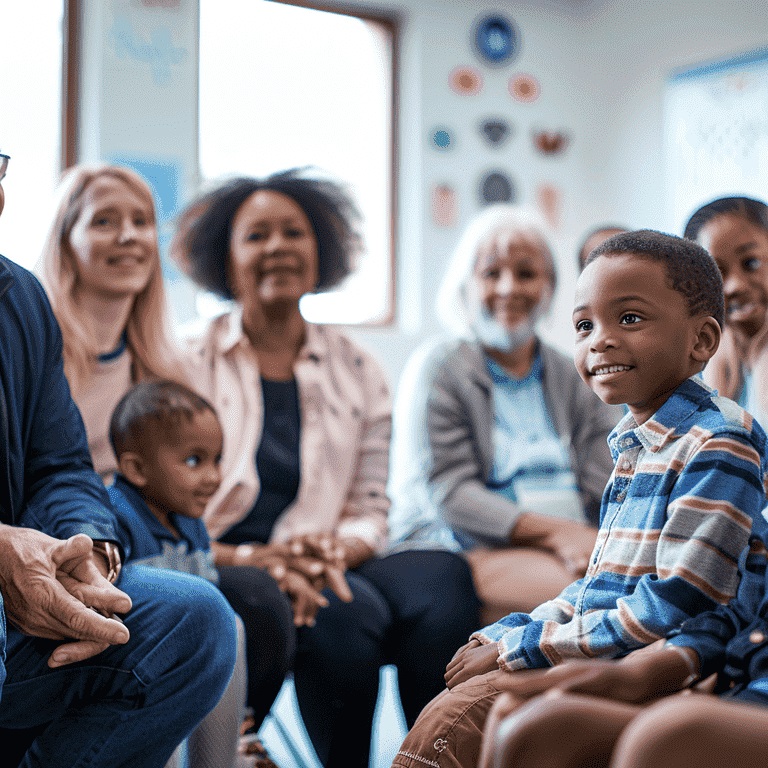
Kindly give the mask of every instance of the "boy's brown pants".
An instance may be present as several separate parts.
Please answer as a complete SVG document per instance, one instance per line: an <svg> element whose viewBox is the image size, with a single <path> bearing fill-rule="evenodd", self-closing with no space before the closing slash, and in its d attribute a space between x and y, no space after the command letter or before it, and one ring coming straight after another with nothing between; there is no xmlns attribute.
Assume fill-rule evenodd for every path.
<svg viewBox="0 0 768 768"><path fill-rule="evenodd" d="M504 690L516 690L512 680L520 674L498 670L467 680L451 690L446 689L431 701L422 711L413 727L407 735L392 765L401 768L475 768L479 760L482 735L488 713L497 696Z"/></svg>

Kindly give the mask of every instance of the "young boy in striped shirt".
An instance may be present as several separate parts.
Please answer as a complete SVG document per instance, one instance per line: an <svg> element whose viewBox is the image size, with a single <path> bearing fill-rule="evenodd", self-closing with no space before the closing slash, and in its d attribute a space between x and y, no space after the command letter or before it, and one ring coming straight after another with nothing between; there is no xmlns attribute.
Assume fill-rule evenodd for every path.
<svg viewBox="0 0 768 768"><path fill-rule="evenodd" d="M580 665L557 666L570 659L618 658L663 638L689 618L727 602L736 594L739 558L752 537L765 533L760 513L765 501L766 437L756 421L735 403L719 396L697 377L718 347L724 316L722 280L713 258L693 242L651 231L617 234L592 252L578 281L573 321L577 337L575 363L583 379L608 404L626 403L629 411L608 438L616 466L602 499L600 531L585 576L530 614L512 614L475 633L449 664L446 675L447 689L426 706L398 753L393 765L405 768L477 765L483 727L490 707L501 692L508 691L522 701L566 680ZM672 675L690 675L688 660L672 648L660 651Z"/></svg>

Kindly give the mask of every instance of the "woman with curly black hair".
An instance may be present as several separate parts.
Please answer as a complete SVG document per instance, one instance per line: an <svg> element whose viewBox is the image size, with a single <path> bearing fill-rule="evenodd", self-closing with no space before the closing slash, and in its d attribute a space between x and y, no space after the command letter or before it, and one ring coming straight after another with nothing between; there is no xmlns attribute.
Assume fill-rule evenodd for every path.
<svg viewBox="0 0 768 768"><path fill-rule="evenodd" d="M250 611L249 566L269 572L293 609L293 625L284 629L297 643L294 671L299 707L320 761L329 766L367 766L381 664L394 663L398 666L400 692L407 722L411 725L425 703L442 689L445 664L478 624L477 602L467 564L454 553L418 551L381 556L387 541L387 482L391 418L389 391L379 364L339 329L305 322L298 305L304 295L332 289L346 277L362 244L357 208L342 186L295 169L261 179L236 178L203 196L183 213L174 246L175 256L199 285L234 302L235 309L213 320L205 334L192 345L196 385L215 403L225 429L222 485L205 512L224 591L238 612ZM249 638L249 659L258 658L261 638Z"/></svg>

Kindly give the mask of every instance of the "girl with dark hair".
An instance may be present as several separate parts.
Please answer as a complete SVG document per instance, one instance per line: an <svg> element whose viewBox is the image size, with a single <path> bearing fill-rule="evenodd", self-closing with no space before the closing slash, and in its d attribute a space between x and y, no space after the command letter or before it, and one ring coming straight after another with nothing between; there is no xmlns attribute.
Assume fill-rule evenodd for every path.
<svg viewBox="0 0 768 768"><path fill-rule="evenodd" d="M321 761L327 766L367 766L381 664L396 663L403 706L409 726L427 701L442 689L446 663L478 624L477 604L467 563L454 553L418 551L381 556L387 541L388 499L386 495L391 418L388 388L378 363L339 329L305 322L298 308L301 296L335 287L348 273L361 244L357 209L342 186L295 169L262 179L235 179L201 197L183 213L172 251L199 285L235 302L235 309L217 318L192 348L196 384L215 404L224 426L223 482L205 512L223 590L239 613L250 611L252 567L261 568L283 592L294 614L280 630L287 645L297 644L294 672L298 701L307 730ZM248 637L249 659L259 657L262 637Z"/></svg>
<svg viewBox="0 0 768 768"><path fill-rule="evenodd" d="M726 309L725 327L720 350L704 371L705 378L722 394L735 400L758 419L761 424L768 429L768 204L746 197L719 198L699 208L690 218L685 228L684 237L695 240L709 251L717 263L723 278Z"/></svg>

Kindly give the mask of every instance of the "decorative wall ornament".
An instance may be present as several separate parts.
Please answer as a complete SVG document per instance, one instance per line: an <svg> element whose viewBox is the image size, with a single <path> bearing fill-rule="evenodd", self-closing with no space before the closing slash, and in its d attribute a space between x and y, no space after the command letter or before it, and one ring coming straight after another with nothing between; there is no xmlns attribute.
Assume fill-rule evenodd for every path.
<svg viewBox="0 0 768 768"><path fill-rule="evenodd" d="M519 50L520 40L520 34L512 21L500 14L496 13L481 17L475 24L473 32L473 42L477 54L484 63L494 66L502 66L510 63L516 56Z"/></svg>
<svg viewBox="0 0 768 768"><path fill-rule="evenodd" d="M542 183L537 187L536 194L536 199L538 207L548 223L554 229L558 229L560 225L562 204L562 200L563 196L560 188L553 184L547 183Z"/></svg>
<svg viewBox="0 0 768 768"><path fill-rule="evenodd" d="M503 145L511 136L513 132L511 125L502 118L491 118L481 121L479 129L481 135L488 145L496 147Z"/></svg>
<svg viewBox="0 0 768 768"><path fill-rule="evenodd" d="M446 183L441 183L433 186L431 197L431 206L432 218L435 225L445 227L453 226L456 222L458 209L457 195L453 187Z"/></svg>
<svg viewBox="0 0 768 768"><path fill-rule="evenodd" d="M530 103L536 101L539 97L541 89L538 79L531 74L521 73L510 78L508 88L510 95L516 100L525 103Z"/></svg>
<svg viewBox="0 0 768 768"><path fill-rule="evenodd" d="M444 127L438 127L431 132L431 142L433 147L442 151L452 149L455 143L452 131Z"/></svg>
<svg viewBox="0 0 768 768"><path fill-rule="evenodd" d="M545 155L558 155L565 151L570 142L570 137L568 133L564 131L532 130L532 137L533 143L538 152Z"/></svg>
<svg viewBox="0 0 768 768"><path fill-rule="evenodd" d="M494 170L483 175L480 184L480 198L482 203L489 204L500 202L514 202L516 197L516 191L513 183L509 176L503 171L499 170Z"/></svg>
<svg viewBox="0 0 768 768"><path fill-rule="evenodd" d="M483 79L481 74L476 68L468 66L458 66L451 73L449 79L450 86L454 92L463 95L476 95L482 90L483 84Z"/></svg>

